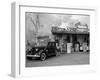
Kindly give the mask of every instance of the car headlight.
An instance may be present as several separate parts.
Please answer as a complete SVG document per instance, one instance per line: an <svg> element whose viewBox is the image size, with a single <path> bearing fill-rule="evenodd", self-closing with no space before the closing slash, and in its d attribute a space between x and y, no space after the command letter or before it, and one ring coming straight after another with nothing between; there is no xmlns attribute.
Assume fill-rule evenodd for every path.
<svg viewBox="0 0 100 80"><path fill-rule="evenodd" d="M38 51L38 48L34 49L37 51Z"/></svg>

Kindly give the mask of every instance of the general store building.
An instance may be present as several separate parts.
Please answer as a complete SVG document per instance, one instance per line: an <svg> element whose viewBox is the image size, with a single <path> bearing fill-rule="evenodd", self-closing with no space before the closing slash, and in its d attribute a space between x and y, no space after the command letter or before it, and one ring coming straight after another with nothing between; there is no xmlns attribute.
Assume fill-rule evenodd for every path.
<svg viewBox="0 0 100 80"><path fill-rule="evenodd" d="M53 26L51 31L54 36L54 39L59 42L60 47L61 45L62 52L81 52L81 51L85 52L89 51L89 44L90 46L89 42L90 44L89 39L90 41L89 36L90 36L88 27L86 26L88 25L75 25L75 27L68 27L70 26L63 23L64 24L60 27L56 26Z"/></svg>

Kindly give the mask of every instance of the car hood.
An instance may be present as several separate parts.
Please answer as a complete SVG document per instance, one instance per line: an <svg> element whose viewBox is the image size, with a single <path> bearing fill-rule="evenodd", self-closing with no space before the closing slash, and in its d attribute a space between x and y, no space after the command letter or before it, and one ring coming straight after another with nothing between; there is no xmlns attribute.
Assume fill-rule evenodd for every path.
<svg viewBox="0 0 100 80"><path fill-rule="evenodd" d="M45 46L37 46L39 47L34 47L27 52L27 54L29 54L33 55L41 51L42 50L43 50L47 47Z"/></svg>

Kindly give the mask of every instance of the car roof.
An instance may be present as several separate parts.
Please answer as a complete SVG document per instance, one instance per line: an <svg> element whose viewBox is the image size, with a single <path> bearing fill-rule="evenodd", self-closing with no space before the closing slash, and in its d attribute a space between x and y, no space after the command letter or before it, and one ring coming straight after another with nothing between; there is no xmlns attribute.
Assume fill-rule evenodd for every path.
<svg viewBox="0 0 100 80"><path fill-rule="evenodd" d="M57 43L54 41L49 41L51 42L47 42L50 43Z"/></svg>

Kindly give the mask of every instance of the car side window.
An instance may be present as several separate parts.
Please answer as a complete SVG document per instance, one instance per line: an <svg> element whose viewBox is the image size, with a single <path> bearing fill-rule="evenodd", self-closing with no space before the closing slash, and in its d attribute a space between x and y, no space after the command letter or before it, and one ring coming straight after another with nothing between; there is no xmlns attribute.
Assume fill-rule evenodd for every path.
<svg viewBox="0 0 100 80"><path fill-rule="evenodd" d="M52 43L52 47L55 47L55 43Z"/></svg>
<svg viewBox="0 0 100 80"><path fill-rule="evenodd" d="M52 42L53 43L48 43L48 47L54 47L56 44Z"/></svg>
<svg viewBox="0 0 100 80"><path fill-rule="evenodd" d="M51 43L51 46L53 46L53 43Z"/></svg>
<svg viewBox="0 0 100 80"><path fill-rule="evenodd" d="M48 46L50 46L50 43L48 43Z"/></svg>
<svg viewBox="0 0 100 80"><path fill-rule="evenodd" d="M52 46L53 46L54 48L55 44L54 42Z"/></svg>

